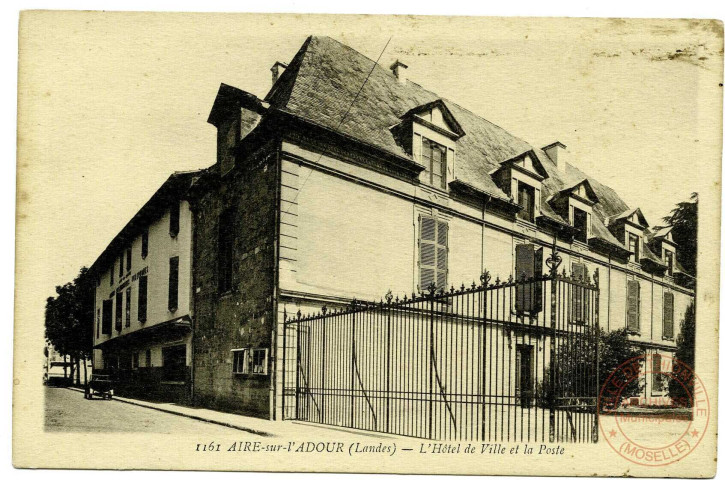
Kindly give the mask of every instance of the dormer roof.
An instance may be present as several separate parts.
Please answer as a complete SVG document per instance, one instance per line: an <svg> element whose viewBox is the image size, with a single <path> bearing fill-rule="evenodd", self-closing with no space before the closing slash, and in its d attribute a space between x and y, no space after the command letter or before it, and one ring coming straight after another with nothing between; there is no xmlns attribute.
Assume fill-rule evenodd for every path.
<svg viewBox="0 0 725 480"><path fill-rule="evenodd" d="M428 127L433 129L444 135L451 137L455 140L465 135L465 132L450 110L442 99L438 99L433 101L422 104L407 111L401 118L404 119L411 119L422 123ZM430 112L436 109L440 110L445 125L438 125L422 117L422 114Z"/></svg>
<svg viewBox="0 0 725 480"><path fill-rule="evenodd" d="M593 204L599 202L599 199L591 184L588 179L579 182L570 187L561 190L554 196L574 196L580 199Z"/></svg>
<svg viewBox="0 0 725 480"><path fill-rule="evenodd" d="M549 175L543 165L539 158L533 149L531 149L501 162L500 167L496 169L492 173L508 168L515 168L529 174L534 174L533 176L538 178L541 181L549 177ZM522 165L528 157L531 161L533 170L525 169Z"/></svg>
<svg viewBox="0 0 725 480"><path fill-rule="evenodd" d="M643 228L648 228L649 225L639 207L627 210L619 214L609 217L609 225L610 227L618 223L626 221L636 224Z"/></svg>

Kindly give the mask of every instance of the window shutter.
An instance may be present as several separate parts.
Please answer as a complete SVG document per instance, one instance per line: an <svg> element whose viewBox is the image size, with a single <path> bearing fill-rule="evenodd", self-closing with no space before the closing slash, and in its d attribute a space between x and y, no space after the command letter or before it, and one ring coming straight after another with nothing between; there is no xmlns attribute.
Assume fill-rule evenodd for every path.
<svg viewBox="0 0 725 480"><path fill-rule="evenodd" d="M125 301L125 325L126 327L130 327L131 310L131 301L132 287L130 287L126 290Z"/></svg>
<svg viewBox="0 0 725 480"><path fill-rule="evenodd" d="M170 236L175 237L179 232L180 210L180 206L179 201L175 201L170 208L170 221L169 232Z"/></svg>
<svg viewBox="0 0 725 480"><path fill-rule="evenodd" d="M106 334L111 334L112 324L112 313L113 303L111 299L107 300L103 300L102 307L102 320L101 333Z"/></svg>
<svg viewBox="0 0 725 480"><path fill-rule="evenodd" d="M147 317L147 300L148 278L145 274L139 278L138 307L137 306L138 311L137 316L138 321L142 323L146 321Z"/></svg>
<svg viewBox="0 0 725 480"><path fill-rule="evenodd" d="M670 339L674 337L674 295L667 291L664 295L664 304L663 306L664 310L663 337Z"/></svg>
<svg viewBox="0 0 725 480"><path fill-rule="evenodd" d="M420 238L419 242L420 260L420 290L427 290L431 284L436 281L436 251L437 247L436 242L436 222L432 217L424 216L420 216Z"/></svg>
<svg viewBox="0 0 725 480"><path fill-rule="evenodd" d="M653 383L652 387L653 391L658 392L663 389L663 377L661 373L661 354L654 354L652 358L652 363Z"/></svg>
<svg viewBox="0 0 725 480"><path fill-rule="evenodd" d="M516 289L516 310L520 313L527 312L532 310L532 290L529 284L524 284L520 283L523 277L530 279L535 275L535 253L533 244L520 244L516 246Z"/></svg>
<svg viewBox="0 0 725 480"><path fill-rule="evenodd" d="M123 299L123 295L120 290L116 295L115 329L120 332L122 328L122 321Z"/></svg>
<svg viewBox="0 0 725 480"><path fill-rule="evenodd" d="M130 272L132 267L132 248L127 249L126 258L126 268L127 272Z"/></svg>
<svg viewBox="0 0 725 480"><path fill-rule="evenodd" d="M179 256L169 258L169 274L168 297L168 309L172 311L178 307L178 290Z"/></svg>
<svg viewBox="0 0 725 480"><path fill-rule="evenodd" d="M639 332L639 282L632 280L627 283L627 328L633 331Z"/></svg>
<svg viewBox="0 0 725 480"><path fill-rule="evenodd" d="M533 284L534 286L533 313L539 313L542 309L543 297L543 282L538 281ZM539 248L535 253L534 258L534 277L538 279L542 278L543 274L543 248Z"/></svg>
<svg viewBox="0 0 725 480"><path fill-rule="evenodd" d="M448 224L442 221L437 221L437 239L436 246L437 252L436 266L437 270L436 275L436 286L441 289L445 289L447 285L448 259L447 258L448 248L447 244L448 236Z"/></svg>
<svg viewBox="0 0 725 480"><path fill-rule="evenodd" d="M446 164L447 168L447 179L451 180L455 179L455 151L449 147L447 150Z"/></svg>

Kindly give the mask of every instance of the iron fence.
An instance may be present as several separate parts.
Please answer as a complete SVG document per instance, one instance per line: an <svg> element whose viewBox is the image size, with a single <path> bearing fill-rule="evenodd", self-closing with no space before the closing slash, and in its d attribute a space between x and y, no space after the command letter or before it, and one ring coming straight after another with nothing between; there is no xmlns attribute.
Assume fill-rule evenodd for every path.
<svg viewBox="0 0 725 480"><path fill-rule="evenodd" d="M284 328L283 418L430 439L526 442L539 441L596 442L597 428L595 411L598 380L598 288L596 271L592 281L556 273L557 255L549 259L550 273L538 278L524 278L492 281L488 272L481 275L481 282L441 291L432 286L428 293L395 299L391 294L377 303L352 302L347 308L286 317Z"/></svg>

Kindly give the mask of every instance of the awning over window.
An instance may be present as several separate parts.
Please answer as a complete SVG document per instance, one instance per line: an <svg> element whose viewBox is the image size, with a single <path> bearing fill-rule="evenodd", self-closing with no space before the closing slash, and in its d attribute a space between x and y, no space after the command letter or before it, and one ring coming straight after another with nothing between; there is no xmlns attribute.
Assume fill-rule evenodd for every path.
<svg viewBox="0 0 725 480"><path fill-rule="evenodd" d="M188 314L180 317L147 327L122 335L115 337L96 345L94 348L103 350L110 349L126 348L141 344L157 341L169 341L181 339L191 331L191 319Z"/></svg>

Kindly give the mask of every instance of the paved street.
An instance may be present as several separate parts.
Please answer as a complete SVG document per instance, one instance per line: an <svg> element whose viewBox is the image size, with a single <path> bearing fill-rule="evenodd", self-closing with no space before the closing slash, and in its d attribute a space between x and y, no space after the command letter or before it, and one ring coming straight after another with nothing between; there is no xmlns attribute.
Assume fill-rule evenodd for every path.
<svg viewBox="0 0 725 480"><path fill-rule="evenodd" d="M59 388L45 387L45 426L47 432L143 432L176 435L190 434L201 435L233 435L237 438L260 438L254 434L218 425L120 402L97 399L85 400L82 392Z"/></svg>

